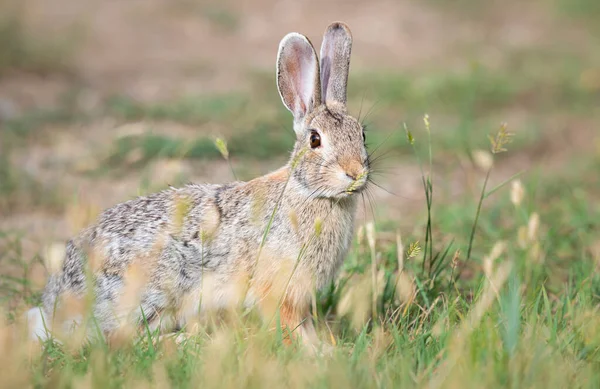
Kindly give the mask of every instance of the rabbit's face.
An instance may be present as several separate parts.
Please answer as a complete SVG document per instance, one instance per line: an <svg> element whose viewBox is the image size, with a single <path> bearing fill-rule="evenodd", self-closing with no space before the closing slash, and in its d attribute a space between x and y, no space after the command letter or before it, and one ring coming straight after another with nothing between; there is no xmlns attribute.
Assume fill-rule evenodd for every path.
<svg viewBox="0 0 600 389"><path fill-rule="evenodd" d="M364 189L369 177L369 160L364 143L365 139L363 129L358 121L346 113L347 87L352 41L352 37L349 27L341 22L334 22L327 27L324 35L320 53L320 62L310 41L303 35L296 33L290 33L283 38L279 47L276 72L278 90L284 104L294 116L294 130L297 136L297 142L292 158L293 176L297 185L311 197L341 198L350 196Z"/></svg>
<svg viewBox="0 0 600 389"><path fill-rule="evenodd" d="M319 197L338 198L350 196L361 191L368 182L369 174L369 165L368 154L365 147L365 138L362 125L354 118L346 114L344 106L322 105L306 121L298 137L295 156L298 160L298 165L294 171L294 176L299 184L312 196Z"/></svg>

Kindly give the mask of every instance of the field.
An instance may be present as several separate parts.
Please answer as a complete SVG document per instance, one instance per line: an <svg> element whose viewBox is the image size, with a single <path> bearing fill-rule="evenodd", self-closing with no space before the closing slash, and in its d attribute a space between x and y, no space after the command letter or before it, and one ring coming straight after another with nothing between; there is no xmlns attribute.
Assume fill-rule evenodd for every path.
<svg viewBox="0 0 600 389"><path fill-rule="evenodd" d="M257 387L600 388L600 107L600 4L595 0L476 1L472 0L383 0L342 2L143 0L123 2L59 0L0 1L0 312L0 387ZM256 177L285 164L294 141L292 118L276 92L274 66L278 41L291 30L306 34L318 48L324 28L333 20L347 21L355 35L347 106L367 126L367 143L375 161L372 185L360 202L354 244L334 285L315 294L313 314L320 337L332 350L314 355L298 344L283 345L289 334L258 319L256 312L229 312L165 337L148 330L136 336L122 336L111 342L82 340L81 333L47 341L42 346L26 341L22 319L24 311L38 304L47 274L62 252L65 241L89 223L103 209L136 196L189 182L222 182ZM87 303L78 300L70 309L84 312ZM226 142L227 159L217 146Z"/></svg>

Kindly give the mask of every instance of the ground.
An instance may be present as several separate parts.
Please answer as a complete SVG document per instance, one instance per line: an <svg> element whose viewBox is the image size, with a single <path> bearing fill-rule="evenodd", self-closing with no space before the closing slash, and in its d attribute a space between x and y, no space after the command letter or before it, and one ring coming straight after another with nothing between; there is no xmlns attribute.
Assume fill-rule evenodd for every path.
<svg viewBox="0 0 600 389"><path fill-rule="evenodd" d="M0 7L0 100L0 244L3 280L0 295L11 313L23 302L22 287L34 301L41 286L17 280L24 273L44 274L41 264L23 269L23 264L45 257L49 246L66 241L102 209L138 195L185 182L225 182L233 179L232 168L238 177L247 180L284 164L293 142L290 116L280 103L275 84L274 65L278 41L291 30L306 34L317 48L327 23L341 19L351 26L354 40L349 86L349 110L366 124L370 149L380 156L369 201L359 208L358 225L375 220L381 271L400 277L395 257L396 233L400 233L406 246L422 247L420 254L405 253L411 277L428 279L435 251L443 254L452 240L443 268L449 267L454 251L461 269L454 293L420 285L416 303L433 314L407 316L393 330L381 325L382 337L406 336L391 343L419 351L414 342L435 328L432 317L454 329L485 293L486 259L497 241L509 241L505 262L512 264L507 293L523 303L519 336L534 342L525 328L532 328L528 302L548 299L549 321L562 301L563 307L585 294L587 299L581 312L572 312L569 320L586 315L597 318L598 292L600 169L600 30L595 22L600 10L593 0L475 1L470 0L320 1L254 1L132 0L127 2L58 0L1 1ZM433 370L448 368L450 340L456 333L449 330L435 340L435 352L408 355L416 367L402 375L412 385L424 385ZM577 375L598 366L598 338L587 334L572 356L560 345L542 339L550 363L568 360ZM504 121L514 136L506 151L496 154L486 191L502 186L483 201L477 227L471 232L486 174L485 159L491 157L488 135L497 133ZM352 280L368 273L371 257L365 243L357 243L342 276ZM369 343L335 325L333 338L350 346L377 349L378 329L369 328ZM421 168L429 175L429 144L432 151L433 207L427 207ZM539 214L541 231L532 242L516 235L520 226L535 224L532 214ZM518 174L526 193L522 205L510 203L511 178ZM216 136L228 141L231 168L214 146ZM479 333L496 336L495 316L484 318ZM432 215L433 253L427 257L426 215ZM558 318L551 331L554 335L578 327L574 322L560 327ZM381 313L396 306L382 291ZM327 312L332 323L339 322L334 303ZM364 375L387 382L381 369ZM536 257L542 270L521 262ZM491 312L508 312L502 299ZM473 364L481 374L495 364ZM426 295L446 306L439 312ZM480 350L497 350L493 339ZM423 117L429 116L431 142ZM405 128L414 136L413 152ZM380 367L376 354L367 354ZM242 347L246 356L253 345ZM520 284L522 294L511 292ZM337 298L345 290L338 285Z"/></svg>

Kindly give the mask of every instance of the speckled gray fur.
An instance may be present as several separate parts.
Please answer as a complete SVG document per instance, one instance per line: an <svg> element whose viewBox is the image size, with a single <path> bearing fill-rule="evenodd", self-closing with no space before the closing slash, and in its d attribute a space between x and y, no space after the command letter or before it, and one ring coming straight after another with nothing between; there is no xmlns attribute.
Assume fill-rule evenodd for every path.
<svg viewBox="0 0 600 389"><path fill-rule="evenodd" d="M292 32L281 41L277 63L277 83L283 101L293 114L297 141L288 164L279 170L248 182L236 182L224 185L190 184L182 188L171 188L158 193L125 202L103 212L96 223L68 242L62 270L50 277L43 298L43 310L50 317L66 292L81 297L92 284L95 292L94 316L103 331L108 334L119 325L113 309L122 292L126 271L134 261L141 260L150 273L141 298L141 309L134 320L140 323L142 310L149 323L156 325L170 311L179 309L186 297L210 274L216 281L214 289L225 288L239 273L255 274L259 248L273 211L277 207L263 250L267 255L264 260L275 266L277 261L296 261L304 245L305 251L297 265L297 274L309 274L315 285L303 286L299 278L293 278L291 286L299 297L291 300L287 322L301 321L299 315L306 315L311 289L323 287L333 280L351 244L357 193L366 185L369 167L362 128L356 119L347 114L345 104L347 74L352 39L348 27L341 23L333 23L326 31L321 55L327 55L328 79L320 79L316 53L307 38ZM93 268L90 279L86 281L86 264L91 252L100 254L101 262ZM326 103L321 104L321 84L333 86ZM322 144L313 150L310 146L310 136L315 131L320 135ZM182 224L178 225L176 214L183 201L186 205ZM183 326L190 315L178 315L172 326ZM219 294L219 304L227 305L227 299ZM315 223L321 223L317 234Z"/></svg>

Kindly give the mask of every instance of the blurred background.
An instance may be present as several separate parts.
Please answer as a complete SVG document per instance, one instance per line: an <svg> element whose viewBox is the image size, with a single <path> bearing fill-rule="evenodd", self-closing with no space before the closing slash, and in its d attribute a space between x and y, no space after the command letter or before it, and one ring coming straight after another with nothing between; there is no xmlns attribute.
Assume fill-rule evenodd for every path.
<svg viewBox="0 0 600 389"><path fill-rule="evenodd" d="M376 219L380 230L399 228L408 235L423 225L426 206L417 159L406 139L404 125L412 131L417 149L426 157L427 137L422 116L430 115L438 228L454 232L464 240L471 225L489 145L488 135L496 132L503 121L516 136L507 153L500 154L490 180L493 186L519 172L543 208L575 187L577 200L598 212L600 151L600 3L596 0L540 0L520 1L440 0L346 1L296 0L216 1L194 0L0 0L0 230L4 237L16 234L21 238L20 256L30 258L51 242L64 241L102 209L140 194L191 181L225 182L234 179L231 170L214 145L216 136L227 140L232 166L239 179L251 179L283 164L294 141L290 114L283 108L276 89L274 73L278 43L286 33L294 31L306 34L318 50L325 27L334 20L344 20L352 29L354 40L349 85L349 111L368 125L367 141L380 157L371 198L361 208L361 220ZM499 194L489 201L508 202L508 194ZM499 210L489 223L503 222Z"/></svg>

